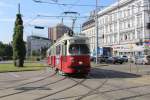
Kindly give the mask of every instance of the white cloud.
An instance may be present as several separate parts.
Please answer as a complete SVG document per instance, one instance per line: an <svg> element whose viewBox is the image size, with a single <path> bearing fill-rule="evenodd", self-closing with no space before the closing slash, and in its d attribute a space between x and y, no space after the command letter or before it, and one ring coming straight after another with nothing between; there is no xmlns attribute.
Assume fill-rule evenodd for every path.
<svg viewBox="0 0 150 100"><path fill-rule="evenodd" d="M59 21L60 20L56 20L52 19L54 20L46 19L38 19L34 21L33 20L32 24L43 24L41 25L46 24L55 23Z"/></svg>
<svg viewBox="0 0 150 100"><path fill-rule="evenodd" d="M24 20L25 25L30 25L28 24L33 25L40 25L47 26L51 26L55 25L61 21L60 19L38 19L34 20L30 19L25 19L27 20Z"/></svg>
<svg viewBox="0 0 150 100"><path fill-rule="evenodd" d="M4 19L0 19L0 22L14 22L16 20L13 18L2 18Z"/></svg>
<svg viewBox="0 0 150 100"><path fill-rule="evenodd" d="M61 19L40 19L42 18L38 19L34 19L36 20L30 19L29 18L27 19L24 18L23 20L25 28L27 26L28 26L32 25L30 26L34 25L45 26L49 27L47 26L54 26L61 22ZM0 22L5 23L14 23L16 18L2 18L4 19L0 19ZM64 24L70 26L72 24L72 20L64 20Z"/></svg>
<svg viewBox="0 0 150 100"><path fill-rule="evenodd" d="M0 1L0 7L12 7L10 8L14 7L14 5Z"/></svg>

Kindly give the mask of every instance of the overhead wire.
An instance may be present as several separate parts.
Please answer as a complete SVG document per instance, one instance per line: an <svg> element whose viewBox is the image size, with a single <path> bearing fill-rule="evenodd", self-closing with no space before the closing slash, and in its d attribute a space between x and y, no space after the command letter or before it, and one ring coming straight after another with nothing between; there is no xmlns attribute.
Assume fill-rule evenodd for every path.
<svg viewBox="0 0 150 100"><path fill-rule="evenodd" d="M44 15L36 15L39 17L53 17L57 18L64 17L69 18L73 18L73 16L56 16ZM78 18L87 18L91 16L78 16L80 17L75 17Z"/></svg>
<svg viewBox="0 0 150 100"><path fill-rule="evenodd" d="M31 22L35 21L38 17L39 16L34 16L36 17L31 18L31 20L25 23L24 22L24 26L28 26Z"/></svg>
<svg viewBox="0 0 150 100"><path fill-rule="evenodd" d="M57 2L53 3L45 1L39 0L33 0L34 2L39 3L44 3L53 4L60 5L58 6L62 8L61 5L66 6L71 6L71 7L76 6L96 6L94 5L85 5L75 4L71 4L59 3ZM49 17L53 18L51 17L58 18L73 18L73 16L63 16L61 13L60 16L56 16L42 15L38 15L30 21L28 22L31 22L35 20L37 16L38 17ZM81 19L92 17L94 18L94 16L80 16L76 18ZM139 7L148 7L146 6L137 6ZM100 7L108 7L106 6L97 6ZM135 8L136 6L134 5L131 7ZM75 2L77 3L80 1L78 0ZM117 13L119 12L114 12L111 14ZM118 9L120 6L121 5L118 5ZM104 14L107 15L112 15L110 14ZM128 9L129 9L129 8L128 7ZM69 7L69 8L70 8L70 7Z"/></svg>
<svg viewBox="0 0 150 100"><path fill-rule="evenodd" d="M58 4L57 5L70 6L87 6L87 7L91 6L95 7L96 5L90 5L86 4L88 5L84 4L73 4L69 3L71 4L67 3L57 3L59 2L53 3L49 2L40 0L33 0L34 2L39 3L45 3L54 5ZM108 7L111 5L109 5L99 6L99 4L97 7L103 8ZM149 5L139 6L133 5L135 6L133 7L147 7ZM119 7L117 6L119 5L115 6L114 7ZM112 7L114 6L111 6Z"/></svg>

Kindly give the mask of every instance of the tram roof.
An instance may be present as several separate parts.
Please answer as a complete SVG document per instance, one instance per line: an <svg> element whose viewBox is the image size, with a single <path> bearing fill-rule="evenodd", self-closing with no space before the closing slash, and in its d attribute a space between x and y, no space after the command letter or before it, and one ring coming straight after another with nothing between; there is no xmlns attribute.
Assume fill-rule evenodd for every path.
<svg viewBox="0 0 150 100"><path fill-rule="evenodd" d="M66 33L67 34L63 34L65 35L63 36L56 41L57 42L52 45L52 46L56 45L65 40L69 40L76 39L74 40L79 39L88 39L88 37L82 36L70 36Z"/></svg>
<svg viewBox="0 0 150 100"><path fill-rule="evenodd" d="M87 37L83 36L69 36L68 34L64 34L64 36L63 36L59 39L57 40L60 41L64 40L77 39L89 39Z"/></svg>

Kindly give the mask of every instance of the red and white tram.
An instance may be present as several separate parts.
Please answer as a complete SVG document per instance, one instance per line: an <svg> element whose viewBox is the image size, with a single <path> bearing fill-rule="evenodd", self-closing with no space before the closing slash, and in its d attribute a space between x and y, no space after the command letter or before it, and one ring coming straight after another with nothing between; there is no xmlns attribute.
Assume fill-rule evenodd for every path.
<svg viewBox="0 0 150 100"><path fill-rule="evenodd" d="M64 34L64 36L62 37L54 44L47 50L48 61L47 63L56 70L63 73L68 74L74 74L78 73L83 75L87 75L90 71L90 53L89 48L87 44L87 38L79 36L69 36L68 34Z"/></svg>

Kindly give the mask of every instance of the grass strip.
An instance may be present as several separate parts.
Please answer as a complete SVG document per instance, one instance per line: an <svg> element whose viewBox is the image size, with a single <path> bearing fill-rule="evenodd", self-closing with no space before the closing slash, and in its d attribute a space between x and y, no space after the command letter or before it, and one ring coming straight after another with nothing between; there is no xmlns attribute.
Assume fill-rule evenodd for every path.
<svg viewBox="0 0 150 100"><path fill-rule="evenodd" d="M0 73L7 72L14 72L27 71L32 71L41 70L45 68L46 66L44 64L40 63L26 63L25 62L24 67L15 67L12 63L10 64L0 64Z"/></svg>

